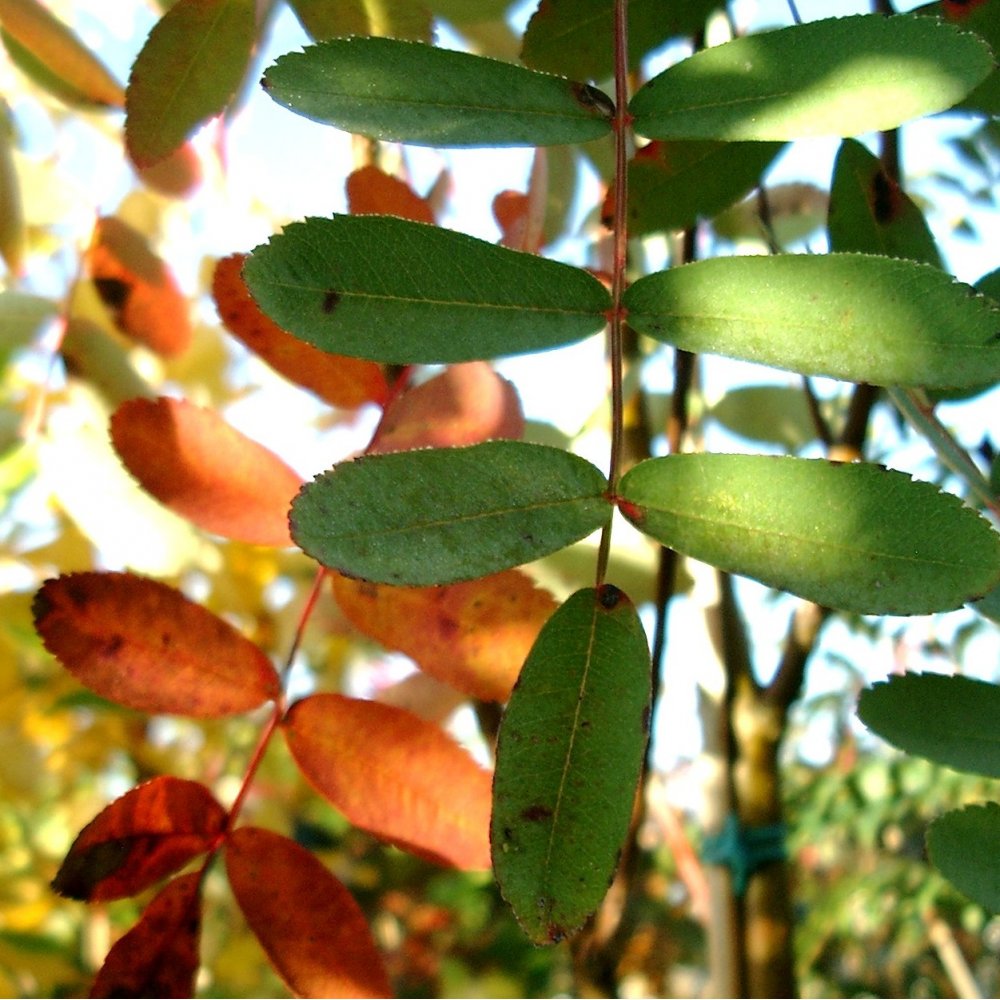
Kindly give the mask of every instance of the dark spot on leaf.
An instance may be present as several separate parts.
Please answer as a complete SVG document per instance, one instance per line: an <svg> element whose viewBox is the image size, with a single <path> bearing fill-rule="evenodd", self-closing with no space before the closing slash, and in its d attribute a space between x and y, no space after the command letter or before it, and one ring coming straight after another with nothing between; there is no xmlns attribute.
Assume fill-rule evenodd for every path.
<svg viewBox="0 0 1000 1000"><path fill-rule="evenodd" d="M644 509L635 504L623 499L618 499L617 506L624 517L637 526L641 526L645 519L645 513Z"/></svg>
<svg viewBox="0 0 1000 1000"><path fill-rule="evenodd" d="M131 291L131 287L128 283L116 278L95 277L93 281L99 296L104 304L113 310L121 310L125 306Z"/></svg>
<svg viewBox="0 0 1000 1000"><path fill-rule="evenodd" d="M649 728L651 708L648 704L643 707L641 722L641 726L642 732L647 733L649 732Z"/></svg>
<svg viewBox="0 0 1000 1000"><path fill-rule="evenodd" d="M547 937L550 943L555 944L565 939L566 935L566 929L554 923L550 923L546 928Z"/></svg>
<svg viewBox="0 0 1000 1000"><path fill-rule="evenodd" d="M543 804L536 804L523 809L520 815L522 819L531 822L539 822L553 817L553 810Z"/></svg>
<svg viewBox="0 0 1000 1000"><path fill-rule="evenodd" d="M328 290L324 295L322 307L324 313L329 314L333 312L340 300L340 295L336 292L332 290Z"/></svg>
<svg viewBox="0 0 1000 1000"><path fill-rule="evenodd" d="M571 84L574 99L583 107L597 112L609 120L615 116L615 105L612 99L602 91L588 84L575 83Z"/></svg>
<svg viewBox="0 0 1000 1000"><path fill-rule="evenodd" d="M880 224L884 225L892 221L898 214L901 204L901 198L898 186L884 171L880 170L873 176L871 195L871 205L874 218Z"/></svg>
<svg viewBox="0 0 1000 1000"><path fill-rule="evenodd" d="M130 852L131 842L126 839L116 839L102 842L82 851L70 851L52 882L52 888L62 896L85 901L91 898L101 881L118 871L127 859Z"/></svg>
<svg viewBox="0 0 1000 1000"><path fill-rule="evenodd" d="M605 584L598 589L597 596L598 600L602 607L608 610L614 609L620 602L624 596L620 589L611 584Z"/></svg>
<svg viewBox="0 0 1000 1000"><path fill-rule="evenodd" d="M120 650L124 644L124 640L122 636L116 634L108 637L103 644L103 651L106 656L115 656Z"/></svg>

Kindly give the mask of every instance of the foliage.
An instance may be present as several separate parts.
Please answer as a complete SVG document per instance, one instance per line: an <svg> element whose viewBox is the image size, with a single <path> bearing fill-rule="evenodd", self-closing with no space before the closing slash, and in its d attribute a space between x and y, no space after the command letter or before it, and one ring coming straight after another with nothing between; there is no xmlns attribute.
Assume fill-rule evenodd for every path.
<svg viewBox="0 0 1000 1000"><path fill-rule="evenodd" d="M25 504L42 477L54 499L49 550L24 529L14 536L29 582L5 600L12 738L44 724L77 734L34 738L81 775L68 799L53 784L46 805L79 832L51 879L57 893L85 902L143 898L115 909L115 941L100 960L90 995L192 995L207 952L223 967L239 966L211 926L225 906L238 908L280 980L298 996L382 996L411 990L420 952L399 960L381 916L391 912L416 942L422 934L401 866L376 904L365 893L369 835L420 860L420 890L444 896L443 946L509 956L539 991L604 989L626 969L628 932L684 928L683 918L649 903L656 872L639 847L650 782L647 744L668 606L682 585L681 555L718 568L728 785L706 855L723 875L734 938L746 955L756 921L783 928L738 971L711 970L719 993L783 996L794 987L777 752L821 628L833 615L928 615L974 603L991 618L1000 581L996 486L936 418L935 398L972 396L1000 381L999 301L989 276L974 290L942 270L942 255L886 144L877 158L854 138L962 106L981 119L997 114L997 0L818 20L704 46L708 4L664 22L639 0L572 5L543 0L523 33L523 66L510 59L500 3L487 33L452 4L289 4L313 41L266 67L257 99L355 135L359 162L345 179L347 211L293 221L252 249L229 245L200 277L231 336L305 395L340 433L369 409L379 421L353 460L341 441L332 466L306 482L289 461L236 428L223 412L236 398L221 330L193 321L190 298L151 238L170 216L166 199L193 196L203 164L191 137L213 117L237 115L279 5L240 0L175 0L134 53L124 91L77 33L35 0L0 0L3 44L38 101L99 134L124 109L124 154L151 195L129 196L115 213L99 212L58 293L45 293L49 225L23 226L18 170L2 171L0 250L11 274L0 312L10 331L4 412L33 433L11 436L2 467L7 496ZM516 391L490 363L579 344L606 329L609 352L608 448L598 464L566 447L530 438ZM802 376L809 430L749 429L735 394L714 409L715 420L792 448L820 439L825 456L688 453L695 353L759 363ZM861 719L909 751L996 778L988 730L992 685L910 674L864 694ZM535 148L528 188L496 199L501 244L442 227L442 191L420 195L390 160L391 145ZM829 253L793 253L781 245L761 175L786 141L843 136L829 195ZM930 830L931 859L984 907L999 905L995 805L946 814ZM730 573L797 597L781 665L770 685L756 680ZM865 459L870 415L885 403L925 435L966 496ZM756 187L767 254L695 258L697 227ZM583 159L604 176L591 268L540 255L562 232ZM351 691L344 662L360 640L407 653L424 672L375 699ZM624 518L658 555L654 658L616 552ZM669 348L675 362L668 431L628 443L633 414L650 403L641 368ZM50 326L67 376L64 389L25 379L22 354ZM588 568L549 594L524 567L541 560L540 579L566 549L597 533ZM568 958L537 960L485 897L489 868L523 933L537 944L573 939ZM709 891L684 831L667 824L675 877L694 900ZM685 36L686 53L657 74L628 76L666 39ZM683 228L664 268L646 264L638 237ZM477 709L477 736L465 747L441 723L466 700ZM129 789L91 816L80 816L96 776ZM477 52L455 52L428 43L438 19L454 26ZM810 377L849 383L824 414ZM496 969L471 959L449 988L459 992ZM766 399L782 419L802 420L780 386ZM337 811L322 816L300 777ZM382 852L376 868L416 864ZM88 693L55 671L42 645ZM107 507L124 520L92 528ZM154 751L158 726L173 754ZM701 911L708 935L727 933Z"/></svg>

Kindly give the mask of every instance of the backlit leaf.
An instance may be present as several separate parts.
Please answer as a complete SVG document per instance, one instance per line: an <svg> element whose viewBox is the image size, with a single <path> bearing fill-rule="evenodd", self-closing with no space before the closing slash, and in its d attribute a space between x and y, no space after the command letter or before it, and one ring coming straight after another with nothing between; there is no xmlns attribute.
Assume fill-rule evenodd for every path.
<svg viewBox="0 0 1000 1000"><path fill-rule="evenodd" d="M22 292L6 290L0 293L0 324L3 330L3 338L0 344L0 361L5 363L10 351L27 346L33 342L45 325L58 315L58 304L50 299Z"/></svg>
<svg viewBox="0 0 1000 1000"><path fill-rule="evenodd" d="M433 224L435 220L433 211L428 201L416 194L407 183L369 164L352 172L346 179L346 188L349 210L352 215L391 215L417 222Z"/></svg>
<svg viewBox="0 0 1000 1000"><path fill-rule="evenodd" d="M304 340L325 350L392 363L445 363L492 358L548 349L582 339L601 330L611 298L599 281L580 269L495 245L460 233L390 217L337 215L293 224L253 252L244 267L244 277L255 299L274 321Z"/></svg>
<svg viewBox="0 0 1000 1000"><path fill-rule="evenodd" d="M413 0L289 0L289 4L302 25L314 40L353 35L372 35L430 41L432 30L431 16L426 6Z"/></svg>
<svg viewBox="0 0 1000 1000"><path fill-rule="evenodd" d="M524 416L516 389L484 362L470 362L449 366L445 371L397 397L387 409L377 434L368 450L369 455L417 448L462 446L492 439L519 439L524 433Z"/></svg>
<svg viewBox="0 0 1000 1000"><path fill-rule="evenodd" d="M494 441L462 448L425 450L368 456L340 464L303 487L291 510L294 541L322 564L350 576L387 583L420 586L472 579L528 562L577 541L606 523L612 510L604 496L607 484L603 474L586 460L556 448L510 441Z"/></svg>
<svg viewBox="0 0 1000 1000"><path fill-rule="evenodd" d="M185 142L164 158L147 167L137 167L136 171L142 183L154 190L169 197L185 198L198 188L202 179L202 169L198 155L190 142Z"/></svg>
<svg viewBox="0 0 1000 1000"><path fill-rule="evenodd" d="M817 434L803 388L790 385L745 385L732 388L710 409L710 416L731 432L751 440L780 445L794 451L815 440Z"/></svg>
<svg viewBox="0 0 1000 1000"><path fill-rule="evenodd" d="M118 328L124 333L165 357L177 356L187 348L191 339L191 327L188 315L188 305L167 265L150 248L144 236L126 223L116 217L105 217L98 220L86 258L90 275L102 300L111 312Z"/></svg>
<svg viewBox="0 0 1000 1000"><path fill-rule="evenodd" d="M224 621L163 583L124 573L93 573L75 573L45 582L36 595L33 607L36 628L47 649L82 683L105 698L142 711L200 717L218 717L251 710L278 696L279 686L275 669L262 651Z"/></svg>
<svg viewBox="0 0 1000 1000"><path fill-rule="evenodd" d="M228 425L215 411L198 407L184 401L163 397L156 400L137 399L124 402L111 417L111 436L114 447L129 471L149 493L170 509L210 532L254 544L282 547L290 544L287 520L288 506L301 484L301 478L276 455Z"/></svg>
<svg viewBox="0 0 1000 1000"><path fill-rule="evenodd" d="M858 141L848 139L843 141L836 159L830 197L828 224L831 251L851 251L912 259L941 267L941 260L933 236L920 210L886 171L877 157Z"/></svg>
<svg viewBox="0 0 1000 1000"><path fill-rule="evenodd" d="M178 877L162 889L146 908L138 923L112 946L91 988L90 997L138 997L185 998L194 996L195 979L199 964L199 944L201 924L201 874L193 873Z"/></svg>
<svg viewBox="0 0 1000 1000"><path fill-rule="evenodd" d="M954 496L904 474L869 464L840 464L817 460L751 455L691 454L648 460L630 470L621 480L622 512L642 531L687 555L830 607L873 614L922 614L951 609L988 590L1000 576L1000 537L985 520Z"/></svg>
<svg viewBox="0 0 1000 1000"><path fill-rule="evenodd" d="M994 913L1000 912L1000 804L989 802L949 812L935 820L927 831L927 846L930 859L942 874L967 896Z"/></svg>
<svg viewBox="0 0 1000 1000"><path fill-rule="evenodd" d="M410 588L379 585L335 575L332 582L339 607L355 627L390 650L398 650L409 656L428 674L473 697L489 701L506 700L538 632L556 607L554 599L522 572L511 570L488 577L443 587Z"/></svg>
<svg viewBox="0 0 1000 1000"><path fill-rule="evenodd" d="M813 136L853 136L867 131L892 129L910 120L943 111L962 99L993 70L991 49L978 37L939 20L907 16L885 17L873 14L821 20L745 36L699 52L675 64L644 85L629 103L636 132L646 137L664 139L784 140Z"/></svg>
<svg viewBox="0 0 1000 1000"><path fill-rule="evenodd" d="M440 728L396 707L332 694L313 695L294 704L285 718L285 733L291 753L310 783L355 825L399 847L439 863L463 869L489 868L490 776Z"/></svg>
<svg viewBox="0 0 1000 1000"><path fill-rule="evenodd" d="M214 271L212 290L219 314L229 331L277 372L331 404L346 409L353 409L367 402L382 402L389 391L381 367L372 362L327 353L289 334L265 315L251 296L240 273L247 256L236 254L219 260Z"/></svg>
<svg viewBox="0 0 1000 1000"><path fill-rule="evenodd" d="M172 154L204 122L223 111L234 96L247 71L256 36L256 5L254 0L177 0L154 26L133 65L127 89L125 135L128 153L137 166L147 166Z"/></svg>
<svg viewBox="0 0 1000 1000"><path fill-rule="evenodd" d="M710 218L737 201L759 182L761 176L783 147L780 143L733 143L694 141L691 142L650 143L638 151L628 166L629 200L627 210L629 235L638 236L653 232L676 230L691 226L700 218ZM613 206L613 191L609 190L601 216L609 223Z"/></svg>
<svg viewBox="0 0 1000 1000"><path fill-rule="evenodd" d="M0 105L0 254L9 271L18 275L22 266L26 245L26 232L21 189L14 158L15 132L13 120L4 101Z"/></svg>
<svg viewBox="0 0 1000 1000"><path fill-rule="evenodd" d="M125 401L138 397L155 398L155 392L137 373L130 360L128 348L117 338L87 319L73 316L67 323L60 347L60 353L69 375L84 380L100 392L102 397L115 408Z"/></svg>
<svg viewBox="0 0 1000 1000"><path fill-rule="evenodd" d="M136 787L109 805L78 834L51 885L62 895L86 901L110 900L137 894L210 849L225 827L227 813L203 784L162 775Z"/></svg>
<svg viewBox="0 0 1000 1000"><path fill-rule="evenodd" d="M74 32L36 0L0 0L0 21L3 31L28 58L45 72L41 81L21 59L22 68L55 95L72 103L81 103L96 107L121 108L124 104L124 92L120 84ZM54 86L47 86L46 78L52 79Z"/></svg>
<svg viewBox="0 0 1000 1000"><path fill-rule="evenodd" d="M705 260L641 278L624 295L630 325L641 332L689 351L715 353L799 372L879 385L954 387L977 385L1000 376L1000 306L934 267L910 261L858 254L746 256Z"/></svg>
<svg viewBox="0 0 1000 1000"><path fill-rule="evenodd" d="M246 827L235 830L226 843L225 855L228 880L242 912L278 973L297 997L387 997L392 995L389 981L364 916L351 894L309 850L281 835L260 828Z"/></svg>
<svg viewBox="0 0 1000 1000"><path fill-rule="evenodd" d="M611 101L606 95L589 86L489 58L402 40L358 37L332 39L280 57L265 73L263 87L276 102L313 120L378 139L439 147L545 145L584 142L610 134Z"/></svg>
<svg viewBox="0 0 1000 1000"><path fill-rule="evenodd" d="M1000 779L1000 736L997 732L996 720L1000 711L1000 687L974 678L933 674L908 673L890 678L862 691L858 706L858 716L864 724L884 739L906 752L958 770Z"/></svg>
<svg viewBox="0 0 1000 1000"><path fill-rule="evenodd" d="M578 591L548 620L526 662L502 721L498 742L491 834L494 867L501 889L526 933L537 943L554 943L577 929L598 906L611 881L629 824L648 734L650 697L650 659L645 633L633 603L613 585Z"/></svg>

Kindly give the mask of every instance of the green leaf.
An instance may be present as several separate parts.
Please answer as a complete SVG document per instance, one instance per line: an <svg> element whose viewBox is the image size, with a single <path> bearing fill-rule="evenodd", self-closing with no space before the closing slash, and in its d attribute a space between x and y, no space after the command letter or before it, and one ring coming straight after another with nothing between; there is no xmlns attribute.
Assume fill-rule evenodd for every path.
<svg viewBox="0 0 1000 1000"><path fill-rule="evenodd" d="M921 211L886 171L878 158L859 142L847 138L842 143L835 162L829 207L828 226L831 251L868 253L907 258L941 267L942 263L933 237Z"/></svg>
<svg viewBox="0 0 1000 1000"><path fill-rule="evenodd" d="M333 353L395 363L453 363L543 350L580 340L602 329L611 301L608 292L594 277L579 269L436 227L384 216L335 216L329 219L315 218L291 225L253 252L244 268L244 277L255 299L271 318L304 341Z"/></svg>
<svg viewBox="0 0 1000 1000"><path fill-rule="evenodd" d="M313 120L379 139L440 147L542 145L585 142L611 133L612 100L595 88L492 59L417 43L383 38L335 38L280 57L265 73L263 87L277 103Z"/></svg>
<svg viewBox="0 0 1000 1000"><path fill-rule="evenodd" d="M297 544L322 564L350 576L391 584L430 585L473 579L539 558L582 538L607 523L612 509L604 495L608 483L600 471L584 459L555 448L512 441L494 441L463 448L431 449L363 457L337 466L303 487L291 510L292 535Z"/></svg>
<svg viewBox="0 0 1000 1000"><path fill-rule="evenodd" d="M531 650L503 718L498 739L491 835L494 868L501 890L526 933L537 943L554 943L577 929L598 906L610 883L629 824L648 734L650 695L650 658L645 634L632 602L613 585L576 592L546 623Z"/></svg>
<svg viewBox="0 0 1000 1000"><path fill-rule="evenodd" d="M432 34L431 14L425 6L410 0L289 0L289 5L304 28L315 41L346 35L383 36L429 41Z"/></svg>
<svg viewBox="0 0 1000 1000"><path fill-rule="evenodd" d="M951 811L936 819L928 829L927 843L930 859L942 874L967 896L994 913L1000 912L1000 805L991 802Z"/></svg>
<svg viewBox="0 0 1000 1000"><path fill-rule="evenodd" d="M879 385L950 387L972 386L1000 377L1000 306L935 268L914 262L859 254L800 255L714 258L640 278L624 295L630 325L640 332L690 351L715 353L803 373Z"/></svg>
<svg viewBox="0 0 1000 1000"><path fill-rule="evenodd" d="M984 617L1000 625L1000 584L994 588L978 601L972 603L971 607Z"/></svg>
<svg viewBox="0 0 1000 1000"><path fill-rule="evenodd" d="M7 290L0 293L0 327L3 331L3 337L0 343L0 365L5 364L12 352L28 345L37 337L42 327L55 318L59 310L58 304L52 300L27 293Z"/></svg>
<svg viewBox="0 0 1000 1000"><path fill-rule="evenodd" d="M712 217L738 200L759 182L760 177L783 147L781 143L727 143L694 141L688 142L652 143L642 148L628 166L629 187L628 226L630 235L638 236L653 232L680 229L693 225L699 218Z"/></svg>
<svg viewBox="0 0 1000 1000"><path fill-rule="evenodd" d="M817 434L803 388L790 385L746 385L730 389L711 409L709 415L732 433L754 441L779 445L794 451L815 440Z"/></svg>
<svg viewBox="0 0 1000 1000"><path fill-rule="evenodd" d="M1000 714L1000 686L963 676L909 673L890 678L863 690L858 703L858 716L867 727L900 750L961 771L1000 779L1000 735L996 721Z"/></svg>
<svg viewBox="0 0 1000 1000"><path fill-rule="evenodd" d="M612 77L614 70L614 50L609 40L613 38L613 0L542 0L529 22L523 39L522 60L530 67L579 79L603 80ZM674 36L694 34L702 29L710 13L718 7L718 0L687 0L683 3L664 4L662 0L631 0L628 6L629 69L637 69L644 56Z"/></svg>
<svg viewBox="0 0 1000 1000"><path fill-rule="evenodd" d="M797 458L751 455L693 454L647 460L630 470L620 481L621 511L642 531L682 553L829 607L872 614L922 614L951 609L987 591L1000 577L1000 538L985 520L955 497L901 473L868 464L842 464Z"/></svg>
<svg viewBox="0 0 1000 1000"><path fill-rule="evenodd" d="M223 111L235 95L247 71L256 37L255 0L178 0L151 31L132 68L126 94L125 138L129 154L136 166L149 166L171 154L205 121Z"/></svg>
<svg viewBox="0 0 1000 1000"><path fill-rule="evenodd" d="M802 137L855 135L872 130L888 130L910 120L945 110L961 100L994 69L990 47L976 36L934 19L904 16L860 15L822 20L747 36L701 51L667 69L642 87L629 103L636 132L654 139L788 140Z"/></svg>

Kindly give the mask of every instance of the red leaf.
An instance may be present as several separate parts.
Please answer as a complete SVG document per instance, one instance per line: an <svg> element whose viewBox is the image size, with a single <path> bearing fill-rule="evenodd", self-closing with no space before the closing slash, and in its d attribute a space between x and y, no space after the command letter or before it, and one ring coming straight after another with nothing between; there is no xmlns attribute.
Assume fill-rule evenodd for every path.
<svg viewBox="0 0 1000 1000"><path fill-rule="evenodd" d="M186 998L194 995L195 977L199 966L200 910L201 877L198 872L178 877L162 889L146 908L138 923L112 947L91 988L90 997L133 997Z"/></svg>
<svg viewBox="0 0 1000 1000"><path fill-rule="evenodd" d="M231 887L244 916L268 955L273 966L296 995L308 997L391 997L391 987L364 916L348 890L306 849L285 837L263 829L249 827L236 830L226 843L226 867Z"/></svg>
<svg viewBox="0 0 1000 1000"><path fill-rule="evenodd" d="M184 401L162 397L157 400L137 399L126 401L113 414L110 427L112 442L122 461L139 483L163 504L206 531L253 544L283 547L291 545L287 519L287 511L303 480L275 454L230 426L215 412Z"/></svg>
<svg viewBox="0 0 1000 1000"><path fill-rule="evenodd" d="M235 254L218 261L214 274L212 291L220 317L229 331L277 372L336 407L354 409L367 402L383 403L389 393L381 366L374 362L328 353L302 341L282 329L261 311L251 296L240 272L247 255Z"/></svg>
<svg viewBox="0 0 1000 1000"><path fill-rule="evenodd" d="M285 720L285 734L292 754L309 782L354 824L399 847L439 863L465 869L483 869L491 867L488 832L491 803L491 776L439 728L399 708L333 694L308 696L292 706Z"/></svg>
<svg viewBox="0 0 1000 1000"><path fill-rule="evenodd" d="M90 275L102 300L112 313L115 323L122 332L165 357L177 356L188 347L192 334L188 313L188 305L167 265L150 248L144 236L121 220L113 217L98 219L86 259Z"/></svg>
<svg viewBox="0 0 1000 1000"><path fill-rule="evenodd" d="M528 191L524 193L508 189L496 194L492 204L493 215L501 231L501 245L537 254L546 241L544 229L548 187L548 157L544 147L536 150L528 183Z"/></svg>
<svg viewBox="0 0 1000 1000"><path fill-rule="evenodd" d="M512 384L497 374L486 362L475 361L450 366L445 371L398 397L387 409L377 436L369 449L370 453L384 453L426 447L447 447L471 444L494 438L519 439L524 432L524 419L518 395Z"/></svg>
<svg viewBox="0 0 1000 1000"><path fill-rule="evenodd" d="M210 849L225 827L227 813L201 783L162 775L133 789L109 805L78 835L52 883L56 892L71 898L87 901L111 900L137 894Z"/></svg>
<svg viewBox="0 0 1000 1000"><path fill-rule="evenodd" d="M355 171L347 177L346 190L350 213L358 215L371 214L391 215L419 222L434 224L435 218L429 202L415 193L407 183L369 164Z"/></svg>
<svg viewBox="0 0 1000 1000"><path fill-rule="evenodd" d="M942 0L941 5L946 18L953 21L961 21L968 17L976 7L983 5L988 0Z"/></svg>
<svg viewBox="0 0 1000 1000"><path fill-rule="evenodd" d="M354 627L390 650L399 650L413 659L426 673L475 698L490 701L505 701L543 624L558 606L550 594L537 588L529 576L515 569L485 578L442 587L398 587L378 585L333 574L333 587L338 604Z"/></svg>
<svg viewBox="0 0 1000 1000"><path fill-rule="evenodd" d="M90 573L76 573L45 582L32 604L36 627L45 645L75 677L93 691L120 704L146 712L172 713L193 717L218 717L251 710L280 695L277 673L264 653L226 622L162 583L125 573Z"/></svg>

